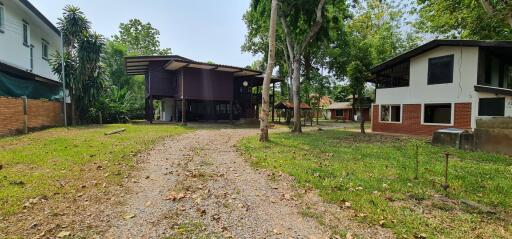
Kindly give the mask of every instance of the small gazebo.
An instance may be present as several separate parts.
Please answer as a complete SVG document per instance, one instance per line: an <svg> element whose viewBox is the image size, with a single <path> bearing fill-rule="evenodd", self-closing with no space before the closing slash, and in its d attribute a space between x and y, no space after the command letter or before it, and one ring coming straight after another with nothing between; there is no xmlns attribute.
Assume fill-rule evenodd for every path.
<svg viewBox="0 0 512 239"><path fill-rule="evenodd" d="M293 116L293 103L288 101L281 101L275 105L275 110L279 110L278 119L279 124L281 121L281 116L284 111L284 113L285 121ZM310 119L312 120L311 113L312 108L307 104L301 101L300 105L300 109L304 112L306 112L300 117L305 119L304 120L304 126L306 123L307 115L310 115Z"/></svg>

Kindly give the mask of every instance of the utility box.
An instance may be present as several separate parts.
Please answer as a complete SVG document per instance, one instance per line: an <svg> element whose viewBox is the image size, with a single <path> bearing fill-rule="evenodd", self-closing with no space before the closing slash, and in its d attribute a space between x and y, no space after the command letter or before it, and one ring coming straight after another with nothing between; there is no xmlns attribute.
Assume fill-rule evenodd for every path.
<svg viewBox="0 0 512 239"><path fill-rule="evenodd" d="M459 129L455 128L448 128L446 129L442 129L434 132L432 140L432 145L441 145L453 147L458 149L471 151L475 149L475 137L473 133L466 130Z"/></svg>
<svg viewBox="0 0 512 239"><path fill-rule="evenodd" d="M461 134L465 131L460 129L454 128L449 128L445 129L438 130L433 134L432 143L434 145L443 145L453 147L455 148L459 148L461 138Z"/></svg>

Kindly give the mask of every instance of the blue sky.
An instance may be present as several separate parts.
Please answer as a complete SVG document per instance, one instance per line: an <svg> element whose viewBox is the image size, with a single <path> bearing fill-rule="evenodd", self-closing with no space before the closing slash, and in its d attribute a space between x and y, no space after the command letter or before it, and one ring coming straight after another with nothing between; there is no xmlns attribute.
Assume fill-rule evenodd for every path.
<svg viewBox="0 0 512 239"><path fill-rule="evenodd" d="M108 38L117 33L119 24L133 18L138 18L145 22L149 22L156 28L160 30L160 41L162 47L171 48L173 53L200 61L213 61L220 64L226 64L238 66L244 66L249 65L257 58L248 53L242 53L240 48L244 41L246 30L242 17L249 6L251 0L147 0L143 1L137 0L29 0L49 19L55 23L62 14L63 7L68 4L72 4L81 8L92 23L93 29Z"/></svg>

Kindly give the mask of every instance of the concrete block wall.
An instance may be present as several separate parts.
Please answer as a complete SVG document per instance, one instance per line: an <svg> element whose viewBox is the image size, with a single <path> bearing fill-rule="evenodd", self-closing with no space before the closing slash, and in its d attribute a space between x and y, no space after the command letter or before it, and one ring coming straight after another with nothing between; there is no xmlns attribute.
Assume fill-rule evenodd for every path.
<svg viewBox="0 0 512 239"><path fill-rule="evenodd" d="M36 128L56 126L63 125L63 115L62 102L43 100L27 99L28 128ZM0 97L0 135L7 135L22 132L24 127L24 98Z"/></svg>
<svg viewBox="0 0 512 239"><path fill-rule="evenodd" d="M380 122L379 105L373 105L373 112L372 131L377 132L393 133L400 134L419 135L430 136L437 130L447 128L471 129L471 103L454 103L454 126L427 125L421 124L421 104L404 104L402 107L402 123L386 123Z"/></svg>
<svg viewBox="0 0 512 239"><path fill-rule="evenodd" d="M512 155L512 117L488 117L488 118L477 119L477 127L474 132L475 138L475 148L478 150L505 154Z"/></svg>

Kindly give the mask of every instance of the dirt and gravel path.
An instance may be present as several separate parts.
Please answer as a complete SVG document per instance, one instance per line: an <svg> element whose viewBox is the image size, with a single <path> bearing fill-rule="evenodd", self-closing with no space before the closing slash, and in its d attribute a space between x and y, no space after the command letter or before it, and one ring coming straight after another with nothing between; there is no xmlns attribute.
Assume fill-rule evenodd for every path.
<svg viewBox="0 0 512 239"><path fill-rule="evenodd" d="M127 238L343 238L395 238L390 231L379 227L356 222L352 219L357 214L349 208L345 208L323 202L314 190L295 188L291 177L278 173L252 168L236 149L235 144L243 137L257 134L257 129L239 129L235 128L217 129L198 129L191 133L167 139L159 143L151 150L138 156L135 165L135 170L124 178L124 182L105 188L94 187L95 182L88 183L79 189L84 191L71 200L64 198L59 201L44 201L7 220L0 218L0 227L10 235L16 235L25 238ZM98 170L97 166L89 170Z"/></svg>
<svg viewBox="0 0 512 239"><path fill-rule="evenodd" d="M158 145L151 151L141 156L140 170L135 173L127 186L130 192L123 199L124 203L111 211L108 215L119 215L110 222L111 227L106 233L107 238L187 238L208 237L231 238L330 238L333 230L339 230L341 226L344 232L368 238L389 238L393 236L388 231L355 223L348 219L351 212L322 202L314 192L293 188L292 181L289 177L251 168L236 150L235 145L240 138L258 133L256 129L223 129L219 130L199 130L183 136L169 139Z"/></svg>
<svg viewBox="0 0 512 239"><path fill-rule="evenodd" d="M221 130L202 130L169 140L159 145L143 157L143 169L138 172L128 187L134 192L124 198L126 205L120 208L120 212L112 214L123 215L119 220L113 222L113 226L107 233L107 237L116 238L160 238L164 236L178 236L187 234L187 237L202 236L211 236L243 238L327 238L328 234L313 219L302 217L296 204L291 197L289 190L269 181L263 171L259 172L252 169L240 156L233 145L242 137L258 132L250 129L223 129Z"/></svg>

